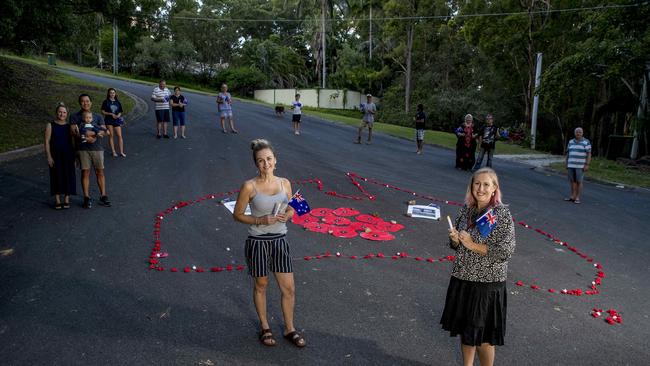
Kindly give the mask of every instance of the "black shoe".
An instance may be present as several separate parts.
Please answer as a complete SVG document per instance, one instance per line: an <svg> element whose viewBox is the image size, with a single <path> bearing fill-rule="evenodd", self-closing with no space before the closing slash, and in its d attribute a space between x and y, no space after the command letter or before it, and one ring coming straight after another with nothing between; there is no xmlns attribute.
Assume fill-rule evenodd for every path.
<svg viewBox="0 0 650 366"><path fill-rule="evenodd" d="M162 136L159 134L155 137L158 139L161 139Z"/></svg>
<svg viewBox="0 0 650 366"><path fill-rule="evenodd" d="M92 201L90 197L84 197L83 205L81 206L85 209L89 209L92 208Z"/></svg>
<svg viewBox="0 0 650 366"><path fill-rule="evenodd" d="M111 203L108 198L107 196L101 196L99 201L99 205L100 204L106 207L111 207Z"/></svg>
<svg viewBox="0 0 650 366"><path fill-rule="evenodd" d="M166 134L162 136L166 139L169 139L170 137L170 136Z"/></svg>

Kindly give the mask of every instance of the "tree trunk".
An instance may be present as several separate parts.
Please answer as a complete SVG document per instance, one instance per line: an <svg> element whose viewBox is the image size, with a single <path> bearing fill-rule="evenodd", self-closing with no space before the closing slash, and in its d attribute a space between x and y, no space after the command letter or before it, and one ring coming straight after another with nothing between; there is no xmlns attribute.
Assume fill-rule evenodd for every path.
<svg viewBox="0 0 650 366"><path fill-rule="evenodd" d="M405 88L405 113L408 114L409 112L411 88L412 66L412 50L413 44L414 24L412 23L408 26L407 33L407 38L406 61Z"/></svg>

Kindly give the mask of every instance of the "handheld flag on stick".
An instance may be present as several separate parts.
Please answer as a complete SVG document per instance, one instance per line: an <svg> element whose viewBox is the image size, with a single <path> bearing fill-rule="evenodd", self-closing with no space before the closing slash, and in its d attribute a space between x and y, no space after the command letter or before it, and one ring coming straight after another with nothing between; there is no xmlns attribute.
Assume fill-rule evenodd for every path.
<svg viewBox="0 0 650 366"><path fill-rule="evenodd" d="M289 202L288 204L295 210L299 217L305 214L310 212L311 210L308 203L302 196L299 192L299 189L293 196Z"/></svg>
<svg viewBox="0 0 650 366"><path fill-rule="evenodd" d="M491 232L496 225L497 220L497 216L493 212L491 209L484 214L476 220L476 226L480 233L483 237L487 237Z"/></svg>

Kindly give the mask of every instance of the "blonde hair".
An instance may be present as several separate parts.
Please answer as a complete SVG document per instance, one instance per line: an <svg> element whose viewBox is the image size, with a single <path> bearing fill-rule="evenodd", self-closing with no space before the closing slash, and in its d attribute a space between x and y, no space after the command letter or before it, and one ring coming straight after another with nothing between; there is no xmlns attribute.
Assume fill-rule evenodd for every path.
<svg viewBox="0 0 650 366"><path fill-rule="evenodd" d="M471 119L473 122L473 116L470 114L466 114L464 118L464 121L468 121L466 120Z"/></svg>
<svg viewBox="0 0 650 366"><path fill-rule="evenodd" d="M273 153L275 156L275 152L273 147L269 141L265 139L256 139L251 141L251 149L253 152L253 160L256 161L256 156L257 152L258 152L265 149L270 149Z"/></svg>
<svg viewBox="0 0 650 366"><path fill-rule="evenodd" d="M502 204L502 194L500 190L500 187L497 174L493 169L486 167L478 170L474 173L470 179L467 189L465 197L465 204L470 207L474 207L477 205L477 201L473 194L472 189L475 179L480 175L485 174L489 175L490 179L492 183L496 188L495 192L490 201L489 206L492 207Z"/></svg>
<svg viewBox="0 0 650 366"><path fill-rule="evenodd" d="M60 108L64 108L66 111L67 114L69 112L67 107L64 102L59 102L56 107L55 110L55 114L57 114L59 109Z"/></svg>

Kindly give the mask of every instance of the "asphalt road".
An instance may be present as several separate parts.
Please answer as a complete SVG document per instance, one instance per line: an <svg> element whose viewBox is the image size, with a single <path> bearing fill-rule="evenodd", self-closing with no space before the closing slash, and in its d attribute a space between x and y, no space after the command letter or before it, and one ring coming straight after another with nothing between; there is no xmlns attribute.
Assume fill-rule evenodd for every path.
<svg viewBox="0 0 650 366"><path fill-rule="evenodd" d="M453 151L426 146L424 155L416 156L414 142L376 134L373 145L354 145L354 128L303 115L303 135L293 136L289 114L279 119L269 107L238 101L233 107L239 134L222 134L218 127L214 97L185 93L190 99L187 140L155 140L153 112L129 124L125 131L126 159L107 158L107 187L114 207L83 210L78 195L69 211L52 210L45 157L37 156L0 164L0 248L14 248L14 254L0 258L0 362L4 365L251 365L255 364L362 365L452 365L461 363L458 342L438 326L452 264L436 259L454 253L447 248L446 223L405 217L406 202L414 195L361 180L361 186L377 200L353 200L325 195L324 191L362 195L344 173L349 172L443 200L462 201L469 175L453 168ZM517 248L510 263L507 344L497 349L497 365L639 365L648 363L650 243L650 193L587 182L581 206L562 202L569 186L564 177L536 172L524 165L496 159L504 197L516 219L551 234L595 260L591 263L534 231L517 224ZM165 272L147 269L155 215L180 202L238 189L242 182L256 173L249 147L250 139L267 137L277 148L278 175L297 180L316 177L324 183L323 193L310 184L296 185L313 207L349 207L406 225L391 242L372 242L360 238L344 239L305 231L291 223L289 233L297 285L296 325L310 344L301 351L280 338L277 348L265 348L255 338L258 327L252 302L250 277L239 271L183 273L184 266L210 267L242 264L246 227L234 222L215 198L175 210L162 221L161 239L169 257L162 260ZM596 275L595 263L601 263L605 274L599 294L578 296L547 292L547 288L588 290ZM91 76L82 77L126 90L148 101L153 85L143 85ZM279 292L273 283L269 296L269 313L276 336L282 332ZM592 307L619 310L623 324L610 325L589 315ZM407 252L408 259L363 259L364 254L381 252L390 255ZM326 251L344 253L341 258L303 260ZM440 202L443 215L455 215L458 207ZM437 258L432 262L414 260L416 256ZM98 198L94 176L91 181L94 198Z"/></svg>

